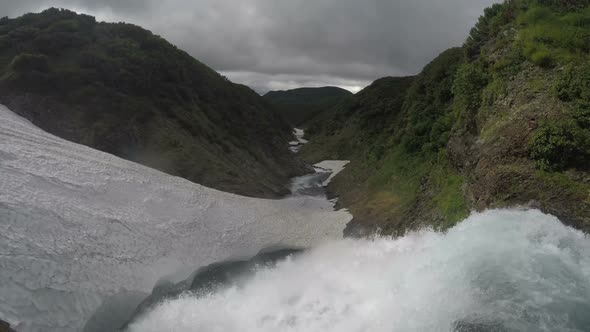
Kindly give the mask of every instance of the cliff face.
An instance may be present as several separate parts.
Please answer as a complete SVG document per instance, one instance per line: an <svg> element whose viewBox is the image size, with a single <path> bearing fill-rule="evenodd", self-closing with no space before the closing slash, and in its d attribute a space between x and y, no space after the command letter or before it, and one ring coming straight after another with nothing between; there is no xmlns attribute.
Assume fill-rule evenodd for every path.
<svg viewBox="0 0 590 332"><path fill-rule="evenodd" d="M590 120L590 43L590 12L587 1L507 1L486 10L463 47L446 51L425 68L407 87L386 87L378 81L355 97L352 103L362 106L343 106L319 123L312 124L314 136L302 152L305 157L313 161L327 157L353 160L346 171L334 181L330 189L341 197L341 204L350 207L355 219L350 228L380 228L385 232L398 234L424 225L444 229L466 216L469 210L522 205L536 207L555 215L567 224L590 232ZM402 103L388 103L387 100L403 98ZM372 120L367 114L384 114ZM357 138L350 143L347 137Z"/></svg>
<svg viewBox="0 0 590 332"><path fill-rule="evenodd" d="M18 18L0 20L0 102L43 129L64 138L221 190L253 196L272 197L289 192L285 186L290 177L304 172L306 168L288 150L288 143L292 138L291 128L264 99L247 87L235 84L161 38L137 26L120 23L97 23L93 17L59 9L50 9L38 14L28 14Z"/></svg>

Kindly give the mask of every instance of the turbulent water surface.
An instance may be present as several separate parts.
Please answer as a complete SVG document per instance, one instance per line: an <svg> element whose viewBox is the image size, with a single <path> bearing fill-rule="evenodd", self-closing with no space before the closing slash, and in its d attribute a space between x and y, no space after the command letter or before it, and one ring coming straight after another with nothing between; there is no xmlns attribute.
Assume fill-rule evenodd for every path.
<svg viewBox="0 0 590 332"><path fill-rule="evenodd" d="M163 303L132 326L129 331L220 331L299 331L303 332L336 331L468 331L590 331L590 240L582 233L562 225L556 218L534 211L519 211L501 210L472 215L469 219L444 234L427 231L410 234L400 239L342 240L323 245L295 258L285 260L273 269L261 269L241 286L229 286L214 294L198 297L189 294Z"/></svg>

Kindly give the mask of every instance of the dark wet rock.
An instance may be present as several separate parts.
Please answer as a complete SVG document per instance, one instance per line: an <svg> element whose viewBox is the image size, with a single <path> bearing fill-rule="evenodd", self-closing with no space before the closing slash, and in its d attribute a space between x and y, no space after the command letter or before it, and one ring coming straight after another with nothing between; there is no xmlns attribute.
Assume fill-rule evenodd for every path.
<svg viewBox="0 0 590 332"><path fill-rule="evenodd" d="M504 327L502 323L498 322L478 321L461 320L454 323L452 332L508 332L508 330Z"/></svg>
<svg viewBox="0 0 590 332"><path fill-rule="evenodd" d="M303 252L302 249L274 249L264 250L251 259L239 261L229 261L216 263L200 268L196 271L187 279L178 283L159 283L148 297L140 303L127 320L126 324L122 324L121 330L125 329L138 318L163 301L177 298L182 295L186 294L196 297L201 297L215 292L224 287L232 285L239 285L247 278L257 271L260 267L273 267L280 261Z"/></svg>
<svg viewBox="0 0 590 332"><path fill-rule="evenodd" d="M250 260L246 261L234 261L217 263L210 265L198 270L194 277L190 287L190 291L198 295L204 295L213 292L222 286L230 284L240 278L243 278L254 272L258 267L272 267L279 261L293 255L300 253L302 250L292 249L284 249L282 250L259 254Z"/></svg>
<svg viewBox="0 0 590 332"><path fill-rule="evenodd" d="M82 332L95 332L116 331L127 322L128 318L134 313L137 306L150 294L141 292L122 292L106 299L97 311L92 316L83 328Z"/></svg>
<svg viewBox="0 0 590 332"><path fill-rule="evenodd" d="M366 238L372 235L377 233L378 228L375 226L370 226L372 223L359 221L355 216L349 223L347 223L342 235L346 238Z"/></svg>
<svg viewBox="0 0 590 332"><path fill-rule="evenodd" d="M9 323L4 321L0 319L0 332L17 332L11 328Z"/></svg>

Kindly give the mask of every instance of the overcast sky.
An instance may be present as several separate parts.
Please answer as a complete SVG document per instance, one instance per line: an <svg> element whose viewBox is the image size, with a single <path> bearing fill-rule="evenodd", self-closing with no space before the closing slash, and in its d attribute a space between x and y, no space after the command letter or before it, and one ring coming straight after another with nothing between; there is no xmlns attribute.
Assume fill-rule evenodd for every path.
<svg viewBox="0 0 590 332"><path fill-rule="evenodd" d="M128 22L140 25L164 37L201 61L227 76L233 81L249 85L259 92L305 86L336 85L355 92L379 77L416 74L426 64L442 51L450 47L461 45L469 30L485 7L496 1L492 0L0 0L0 16L15 17L27 12L37 12L52 6L66 8L96 16L98 20Z"/></svg>

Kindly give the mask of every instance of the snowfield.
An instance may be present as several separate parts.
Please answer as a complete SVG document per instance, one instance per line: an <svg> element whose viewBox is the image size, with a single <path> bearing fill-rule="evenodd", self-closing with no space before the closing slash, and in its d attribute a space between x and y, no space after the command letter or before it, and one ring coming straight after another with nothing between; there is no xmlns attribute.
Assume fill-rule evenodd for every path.
<svg viewBox="0 0 590 332"><path fill-rule="evenodd" d="M261 249L272 246L309 247L329 239L341 238L345 225L352 217L347 211L333 211L333 205L323 197L296 196L281 200L266 200L243 197L214 190L56 137L41 130L0 105L0 319L8 320L20 331L79 331L105 298L122 290L148 292L160 277L182 269L190 270L222 259L254 256Z"/></svg>

